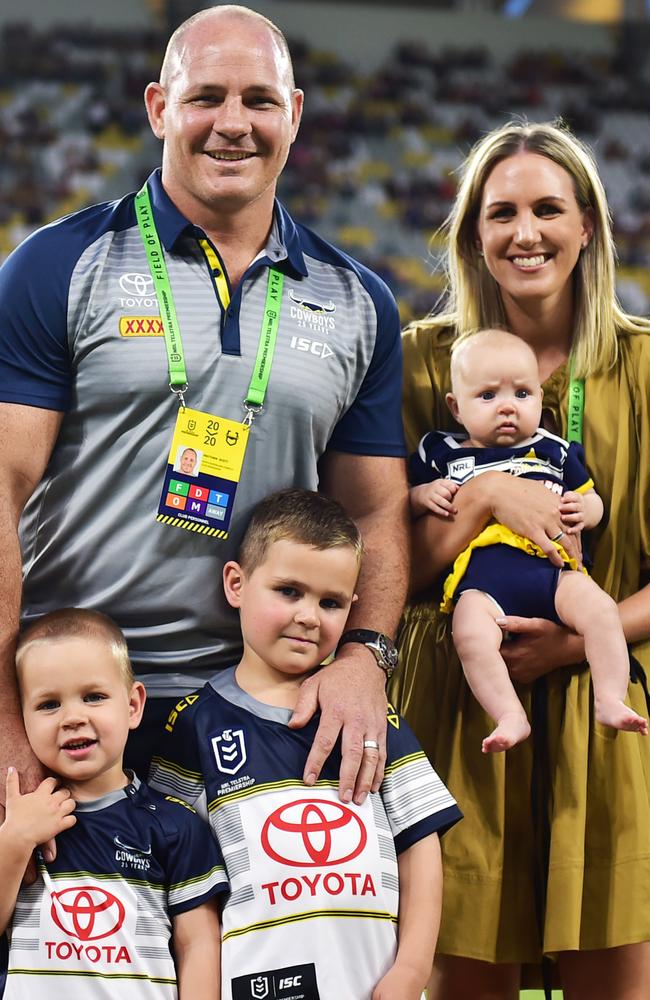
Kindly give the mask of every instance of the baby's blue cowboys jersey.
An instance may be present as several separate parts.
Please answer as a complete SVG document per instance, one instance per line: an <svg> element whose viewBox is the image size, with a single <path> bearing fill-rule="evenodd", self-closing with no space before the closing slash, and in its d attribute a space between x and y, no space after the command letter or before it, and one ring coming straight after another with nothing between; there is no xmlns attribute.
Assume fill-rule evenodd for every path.
<svg viewBox="0 0 650 1000"><path fill-rule="evenodd" d="M168 722L160 756L152 764L151 784L163 791L186 799L206 814L221 848L232 890L223 911L222 1000L258 997L299 997L303 1000L336 1000L366 998L393 963L397 944L398 888L397 855L432 832L442 833L462 816L454 800L431 767L408 727L391 708L388 717L388 762L380 793L370 795L362 806L340 803L337 794L340 746L331 754L315 787L305 787L301 778L319 720L315 718L302 730L288 729L289 710L264 705L239 689L232 668L219 673L201 691L178 703Z"/></svg>
<svg viewBox="0 0 650 1000"><path fill-rule="evenodd" d="M21 888L10 929L9 970L4 1000L31 1000L43 996L51 1000L84 1000L91 996L100 1000L175 1000L177 993L176 977L170 949L171 918L196 907L229 888L221 855L205 823L185 804L151 791L136 778L126 787L94 801L76 804L76 825L57 837L57 857L53 863L40 863L36 883Z"/></svg>
<svg viewBox="0 0 650 1000"><path fill-rule="evenodd" d="M479 448L467 445L467 435L435 431L431 431L422 438L416 452L411 455L409 462L409 478L412 486L434 481L440 478L448 479L461 485L478 475L491 471L501 471L543 481L546 485L560 493L569 490L584 492L594 486L585 467L584 449L581 444L569 442L540 428L533 436L515 446Z"/></svg>

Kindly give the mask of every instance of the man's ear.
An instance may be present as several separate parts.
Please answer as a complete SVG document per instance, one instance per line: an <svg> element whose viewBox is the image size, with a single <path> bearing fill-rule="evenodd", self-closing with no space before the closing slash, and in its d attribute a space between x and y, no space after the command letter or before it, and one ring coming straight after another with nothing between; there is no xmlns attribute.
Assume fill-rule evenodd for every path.
<svg viewBox="0 0 650 1000"><path fill-rule="evenodd" d="M445 397L446 403L455 420L460 423L458 406L456 398L454 394L450 392L448 392Z"/></svg>
<svg viewBox="0 0 650 1000"><path fill-rule="evenodd" d="M239 608L241 605L241 598L245 576L240 564L235 561L229 561L224 565L223 572L223 582L225 595L230 605L234 608Z"/></svg>
<svg viewBox="0 0 650 1000"><path fill-rule="evenodd" d="M166 100L165 91L159 82L150 82L145 89L144 97L145 105L151 129L158 139L164 139L165 133L164 124Z"/></svg>

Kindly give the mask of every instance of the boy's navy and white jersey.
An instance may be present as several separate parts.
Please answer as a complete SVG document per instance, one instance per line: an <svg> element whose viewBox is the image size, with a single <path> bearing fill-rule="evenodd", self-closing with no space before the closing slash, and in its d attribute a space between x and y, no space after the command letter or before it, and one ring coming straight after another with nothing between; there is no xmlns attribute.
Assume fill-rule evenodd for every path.
<svg viewBox="0 0 650 1000"><path fill-rule="evenodd" d="M232 891L223 910L222 1000L258 997L299 997L305 1000L368 1000L375 985L393 964L397 940L398 886L397 854L432 832L442 833L462 816L453 798L437 776L407 726L392 710L388 718L388 761L380 794L370 794L362 806L341 803L337 795L340 747L331 754L315 787L304 786L302 775L319 719L296 731L286 726L292 711L264 705L238 688L232 668L220 672L200 691L178 704L167 725L160 755L152 763L151 783L158 789L183 798L205 811L223 855Z"/></svg>
<svg viewBox="0 0 650 1000"><path fill-rule="evenodd" d="M176 976L170 951L171 917L195 908L229 887L221 855L205 823L182 803L168 800L134 778L128 786L92 802L78 803L75 810L76 825L57 836L57 859L51 863L40 862L36 883L21 888L9 933L9 968L4 1000L33 1000L38 997L86 1000L90 995L98 1000L175 1000L177 994Z"/></svg>
<svg viewBox="0 0 650 1000"><path fill-rule="evenodd" d="M64 413L50 461L20 520L24 569L23 620L28 622L57 606L88 606L107 612L124 630L134 668L146 677L149 694L187 694L237 657L242 647L238 617L224 598L220 567L235 556L253 506L269 493L287 486L318 489L318 463L327 449L354 455L400 457L406 455L401 422L401 346L399 316L393 296L381 278L298 223L276 201L272 227L264 250L251 262L235 289L231 288L216 246L174 206L156 170L147 182L173 295L189 380L187 406L238 422L244 418L243 402L255 367L271 266L284 274L277 337L264 405L251 430L227 540L210 539L198 532L166 527L155 520L179 403L169 389L168 361L158 303L137 223L133 196L83 210L37 231L12 253L0 270L0 401Z"/></svg>
<svg viewBox="0 0 650 1000"><path fill-rule="evenodd" d="M584 449L581 444L570 442L539 428L534 435L518 445L480 448L466 445L467 435L436 431L429 432L421 439L416 452L411 455L409 462L409 479L412 486L428 483L440 478L448 479L460 485L485 472L498 471L539 480L558 492L569 490L584 492L594 486L585 467Z"/></svg>

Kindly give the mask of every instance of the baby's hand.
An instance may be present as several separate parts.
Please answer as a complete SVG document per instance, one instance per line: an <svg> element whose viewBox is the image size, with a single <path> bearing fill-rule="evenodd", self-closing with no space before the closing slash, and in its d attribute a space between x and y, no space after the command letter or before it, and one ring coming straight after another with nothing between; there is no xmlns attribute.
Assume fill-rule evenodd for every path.
<svg viewBox="0 0 650 1000"><path fill-rule="evenodd" d="M430 483L424 484L411 488L409 492L411 509L413 515L417 517L430 512L446 518L453 518L457 511L453 504L453 499L459 489L459 485L449 480L439 479Z"/></svg>
<svg viewBox="0 0 650 1000"><path fill-rule="evenodd" d="M77 819L72 815L76 803L67 788L57 788L56 778L49 777L42 781L35 791L22 795L20 791L19 775L15 768L8 768L6 783L6 802L5 825L7 833L11 833L16 842L28 848L30 852L36 847L44 843L75 824Z"/></svg>
<svg viewBox="0 0 650 1000"><path fill-rule="evenodd" d="M395 964L380 981L372 994L372 1000L420 1000L424 986L414 969L408 966Z"/></svg>
<svg viewBox="0 0 650 1000"><path fill-rule="evenodd" d="M585 504L583 494L576 492L569 491L564 493L560 501L559 510L561 520L567 534L576 534L584 528L585 520Z"/></svg>

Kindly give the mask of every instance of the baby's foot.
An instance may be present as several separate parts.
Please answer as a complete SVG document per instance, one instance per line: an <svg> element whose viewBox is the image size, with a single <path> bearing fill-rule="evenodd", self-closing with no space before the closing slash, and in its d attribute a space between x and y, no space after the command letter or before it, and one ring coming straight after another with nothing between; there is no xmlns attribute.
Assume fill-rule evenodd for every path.
<svg viewBox="0 0 650 1000"><path fill-rule="evenodd" d="M644 735L648 735L648 723L646 719L635 712L620 700L613 699L605 701L601 700L595 703L595 717L599 723L621 730L635 732Z"/></svg>
<svg viewBox="0 0 650 1000"><path fill-rule="evenodd" d="M482 747L483 753L498 752L506 750L525 740L530 735L530 725L524 712L513 712L504 713L498 721L498 725L488 737L483 740Z"/></svg>

